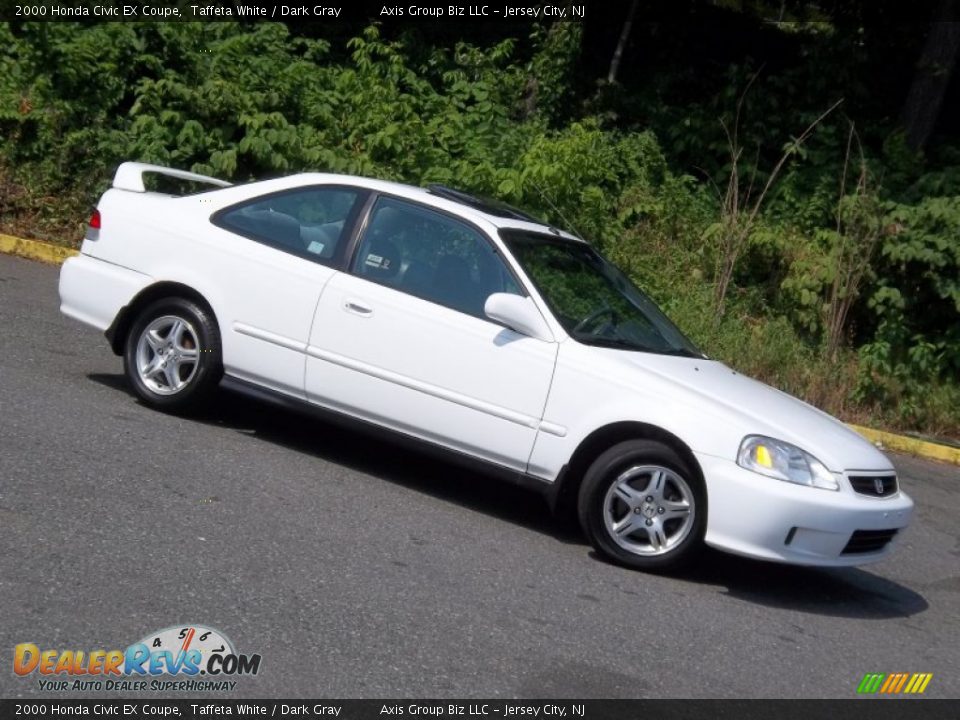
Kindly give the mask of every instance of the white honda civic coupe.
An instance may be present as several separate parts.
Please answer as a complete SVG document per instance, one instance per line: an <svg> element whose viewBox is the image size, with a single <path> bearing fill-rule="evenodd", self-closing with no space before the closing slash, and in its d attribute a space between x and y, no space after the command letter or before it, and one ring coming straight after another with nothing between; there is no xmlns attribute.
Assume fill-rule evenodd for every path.
<svg viewBox="0 0 960 720"><path fill-rule="evenodd" d="M311 173L241 185L158 166L124 162L94 213L80 254L63 264L59 286L62 312L104 332L144 404L167 411L187 412L221 385L392 433L544 492L555 507L575 508L586 536L600 553L621 564L645 570L676 568L705 544L744 556L805 565L836 566L863 564L883 558L909 522L913 507L887 457L843 423L792 397L740 374L701 353L640 290L587 243L508 206L440 186L421 188L357 177ZM213 186L211 190L179 197L144 190L147 172Z"/></svg>

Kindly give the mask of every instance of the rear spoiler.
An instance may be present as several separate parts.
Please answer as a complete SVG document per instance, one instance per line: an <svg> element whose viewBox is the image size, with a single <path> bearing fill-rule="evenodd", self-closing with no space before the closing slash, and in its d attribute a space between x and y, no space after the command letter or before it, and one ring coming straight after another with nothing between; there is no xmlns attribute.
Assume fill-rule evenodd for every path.
<svg viewBox="0 0 960 720"><path fill-rule="evenodd" d="M142 193L146 191L142 176L147 173L153 173L195 182L213 185L219 187L230 187L231 183L215 178L181 170L155 165L133 162L123 162L117 170L113 182L113 188Z"/></svg>

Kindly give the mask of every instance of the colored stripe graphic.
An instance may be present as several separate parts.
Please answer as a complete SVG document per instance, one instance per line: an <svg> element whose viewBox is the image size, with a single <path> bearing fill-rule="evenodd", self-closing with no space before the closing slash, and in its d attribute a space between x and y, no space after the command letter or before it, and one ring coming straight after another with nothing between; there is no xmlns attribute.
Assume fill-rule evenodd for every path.
<svg viewBox="0 0 960 720"><path fill-rule="evenodd" d="M885 677L885 674L879 673L866 673L857 690L858 693L870 694L875 693L879 690L881 684Z"/></svg>
<svg viewBox="0 0 960 720"><path fill-rule="evenodd" d="M926 689L933 676L931 672L918 675L923 678L923 679L913 691L915 693L923 693Z"/></svg>
<svg viewBox="0 0 960 720"><path fill-rule="evenodd" d="M923 694L933 677L933 673L866 673L857 688L857 694Z"/></svg>
<svg viewBox="0 0 960 720"><path fill-rule="evenodd" d="M881 687L879 692L882 694L889 692L891 687L895 685L896 681L899 677L899 674L895 673L888 675L885 681Z"/></svg>

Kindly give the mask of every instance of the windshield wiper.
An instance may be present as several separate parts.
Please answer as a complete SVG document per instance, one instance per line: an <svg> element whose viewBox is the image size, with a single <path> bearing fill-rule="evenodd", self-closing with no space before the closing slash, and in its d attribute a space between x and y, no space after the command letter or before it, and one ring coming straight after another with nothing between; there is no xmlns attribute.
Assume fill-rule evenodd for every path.
<svg viewBox="0 0 960 720"><path fill-rule="evenodd" d="M587 345L647 352L655 352L654 350L620 338L614 338L602 337L579 333L571 335L574 339Z"/></svg>
<svg viewBox="0 0 960 720"><path fill-rule="evenodd" d="M659 349L637 344L626 339L594 336L586 334L571 334L574 339L587 345L608 348L675 356L694 358L702 359L704 356L691 351L685 348L675 348Z"/></svg>
<svg viewBox="0 0 960 720"><path fill-rule="evenodd" d="M691 358L704 359L703 355L689 350L685 348L670 348L670 349L654 351L662 354L674 356L687 357Z"/></svg>

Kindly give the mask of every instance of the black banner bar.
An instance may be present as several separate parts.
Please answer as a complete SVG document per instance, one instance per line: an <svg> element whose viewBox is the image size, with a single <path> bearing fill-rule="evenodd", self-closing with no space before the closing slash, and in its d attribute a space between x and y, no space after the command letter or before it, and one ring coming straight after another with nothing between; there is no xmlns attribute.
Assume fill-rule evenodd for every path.
<svg viewBox="0 0 960 720"><path fill-rule="evenodd" d="M414 23L559 22L588 22L592 13L626 15L630 0L480 0L469 2L454 0L424 0L418 3L399 0L294 0L279 2L274 0L0 0L0 21L19 22L117 22L130 21L171 22L261 21L306 22L365 22L374 21ZM634 23L671 22L723 24L726 18L734 19L738 13L748 12L761 21L774 24L809 23L828 23L835 26L859 26L898 23L925 23L960 19L960 2L944 4L939 0L835 0L827 3L796 0L780 3L726 5L715 0L640 0L635 11Z"/></svg>
<svg viewBox="0 0 960 720"><path fill-rule="evenodd" d="M830 700L458 700L443 699L427 700L392 699L380 700L213 700L204 698L189 700L144 700L138 697L127 700L61 699L0 700L0 717L56 719L78 717L116 718L127 720L175 718L201 720L216 717L267 718L318 718L341 720L358 720L460 718L464 720L610 720L685 720L691 718L707 718L721 720L890 720L919 717L929 720L957 720L960 701L913 698Z"/></svg>
<svg viewBox="0 0 960 720"><path fill-rule="evenodd" d="M350 22L375 20L417 22L486 22L509 21L582 22L588 16L589 0L545 2L541 0L482 0L478 2L464 2L457 0L423 0L419 2L352 0L311 0L280 2L272 0L9 0L0 0L0 20L38 22L87 21L150 21L154 22L199 21L297 21Z"/></svg>

